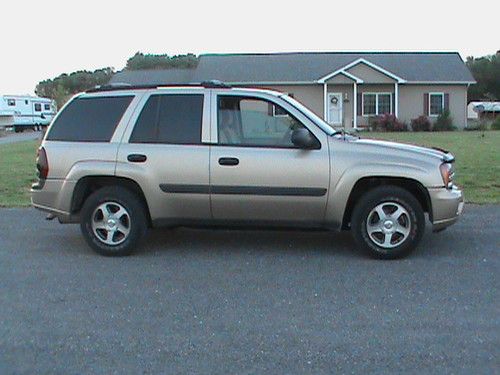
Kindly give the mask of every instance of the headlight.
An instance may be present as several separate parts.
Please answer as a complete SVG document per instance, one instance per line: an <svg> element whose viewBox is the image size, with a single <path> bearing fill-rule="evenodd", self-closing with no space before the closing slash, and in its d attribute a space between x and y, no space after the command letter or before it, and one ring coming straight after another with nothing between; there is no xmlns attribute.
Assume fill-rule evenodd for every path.
<svg viewBox="0 0 500 375"><path fill-rule="evenodd" d="M451 189L453 185L453 181L454 173L453 167L451 163L444 163L440 165L440 172L442 176L444 184L446 188Z"/></svg>

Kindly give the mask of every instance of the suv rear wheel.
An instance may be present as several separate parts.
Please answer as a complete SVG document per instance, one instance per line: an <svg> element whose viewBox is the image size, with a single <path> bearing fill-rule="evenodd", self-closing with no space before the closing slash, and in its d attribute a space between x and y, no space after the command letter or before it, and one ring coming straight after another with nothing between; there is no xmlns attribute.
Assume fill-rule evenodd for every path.
<svg viewBox="0 0 500 375"><path fill-rule="evenodd" d="M351 222L354 237L357 243L371 256L383 259L393 259L405 256L417 246L423 235L425 228L425 218L423 210L417 199L410 192L395 186L386 186L373 189L360 198L354 209Z"/></svg>
<svg viewBox="0 0 500 375"><path fill-rule="evenodd" d="M147 229L147 218L143 204L140 200L134 193L127 189L119 186L102 187L90 195L85 201L81 211L81 220L80 225L83 235L90 246L97 252L102 255L109 256L120 256L129 255L134 249L139 241L144 235Z"/></svg>

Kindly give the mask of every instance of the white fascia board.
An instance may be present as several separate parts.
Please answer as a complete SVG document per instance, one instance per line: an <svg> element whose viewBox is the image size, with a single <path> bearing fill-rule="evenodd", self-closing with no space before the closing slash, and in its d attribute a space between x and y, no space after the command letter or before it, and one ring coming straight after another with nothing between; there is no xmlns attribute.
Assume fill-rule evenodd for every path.
<svg viewBox="0 0 500 375"><path fill-rule="evenodd" d="M325 76L320 78L318 81L319 83L323 83L335 75L342 71L345 71L352 67L361 63L365 64L374 69L394 79L399 83L406 83L406 81L402 78L371 62L363 58L360 58L356 60Z"/></svg>

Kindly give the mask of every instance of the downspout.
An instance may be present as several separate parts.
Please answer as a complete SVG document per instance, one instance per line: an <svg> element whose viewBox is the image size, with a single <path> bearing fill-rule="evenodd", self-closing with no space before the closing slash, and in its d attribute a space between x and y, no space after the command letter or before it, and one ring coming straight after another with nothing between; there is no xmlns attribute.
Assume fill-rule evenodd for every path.
<svg viewBox="0 0 500 375"><path fill-rule="evenodd" d="M324 105L324 121L327 122L328 122L327 117L327 84L326 81L323 85L323 89Z"/></svg>
<svg viewBox="0 0 500 375"><path fill-rule="evenodd" d="M353 112L353 129L357 129L357 82L354 82L353 87L353 107L354 105Z"/></svg>
<svg viewBox="0 0 500 375"><path fill-rule="evenodd" d="M397 82L395 82L395 88L394 86L395 92L395 104L394 113L397 118L399 117L399 83Z"/></svg>

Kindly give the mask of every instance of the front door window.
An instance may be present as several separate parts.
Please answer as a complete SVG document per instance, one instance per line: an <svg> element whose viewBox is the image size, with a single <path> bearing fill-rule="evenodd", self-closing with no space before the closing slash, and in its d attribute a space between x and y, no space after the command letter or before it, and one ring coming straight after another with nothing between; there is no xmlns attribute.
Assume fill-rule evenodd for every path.
<svg viewBox="0 0 500 375"><path fill-rule="evenodd" d="M296 147L291 140L292 131L304 127L300 122L283 108L276 104L259 98L232 96L219 96L218 101L218 136L219 144L226 145L263 147L286 148L294 148Z"/></svg>

